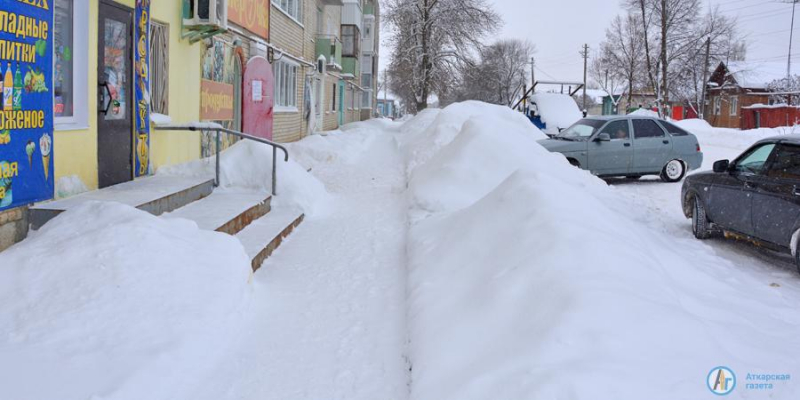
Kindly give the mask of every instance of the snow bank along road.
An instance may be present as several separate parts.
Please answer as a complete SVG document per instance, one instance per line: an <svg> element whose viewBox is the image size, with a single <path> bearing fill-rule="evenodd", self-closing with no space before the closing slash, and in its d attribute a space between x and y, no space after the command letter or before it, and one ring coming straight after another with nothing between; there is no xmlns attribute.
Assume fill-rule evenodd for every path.
<svg viewBox="0 0 800 400"><path fill-rule="evenodd" d="M679 214L678 185L642 183L611 185L569 165L561 155L549 153L535 142L544 136L521 115L504 107L468 102L425 112L406 122L367 121L324 136L313 135L290 147L293 160L313 168L313 178L297 165L288 167L298 178L281 190L281 206L299 206L309 214L302 225L247 283L247 260L240 245L225 235L201 231L182 220L164 220L113 205L96 205L62 217L0 258L0 398L125 399L414 399L698 399L714 397L706 385L710 369L724 364L741 379L729 398L799 398L799 382L775 382L771 389L758 392L747 388L746 375L781 374L800 376L800 285L796 276L721 245L691 240L688 222ZM236 145L225 163L225 176L236 182L264 182L236 159L263 158L257 145ZM114 244L121 231L137 233L136 245ZM94 225L76 222L96 214Z"/></svg>

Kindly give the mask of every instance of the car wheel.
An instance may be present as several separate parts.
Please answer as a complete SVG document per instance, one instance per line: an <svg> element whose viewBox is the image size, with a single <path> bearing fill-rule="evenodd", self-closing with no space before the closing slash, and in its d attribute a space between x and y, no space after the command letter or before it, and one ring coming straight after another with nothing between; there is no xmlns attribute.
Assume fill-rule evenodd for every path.
<svg viewBox="0 0 800 400"><path fill-rule="evenodd" d="M679 160L675 159L668 162L663 168L660 176L663 181L668 182L678 182L685 176L686 170L684 163Z"/></svg>
<svg viewBox="0 0 800 400"><path fill-rule="evenodd" d="M799 273L800 273L800 251L795 251L795 254L794 259L796 267Z"/></svg>
<svg viewBox="0 0 800 400"><path fill-rule="evenodd" d="M694 236L698 239L706 239L711 236L711 232L705 208L701 200L694 196L693 200L694 204L692 216L692 228Z"/></svg>

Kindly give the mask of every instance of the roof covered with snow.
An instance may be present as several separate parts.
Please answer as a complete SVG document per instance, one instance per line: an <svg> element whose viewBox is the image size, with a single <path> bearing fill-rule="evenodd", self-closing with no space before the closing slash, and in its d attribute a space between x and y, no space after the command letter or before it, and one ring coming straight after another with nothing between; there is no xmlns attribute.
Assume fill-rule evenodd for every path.
<svg viewBox="0 0 800 400"><path fill-rule="evenodd" d="M727 64L728 71L741 88L766 89L769 83L786 77L787 69L787 63L783 61L764 62L747 61L731 62ZM792 67L792 74L800 74L800 65L794 64Z"/></svg>

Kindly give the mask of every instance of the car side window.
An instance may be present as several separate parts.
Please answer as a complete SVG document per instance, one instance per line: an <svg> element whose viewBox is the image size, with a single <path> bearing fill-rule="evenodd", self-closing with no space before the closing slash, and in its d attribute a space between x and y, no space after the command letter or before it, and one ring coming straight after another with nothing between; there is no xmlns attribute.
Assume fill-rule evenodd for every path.
<svg viewBox="0 0 800 400"><path fill-rule="evenodd" d="M761 174L764 170L766 163L776 146L773 142L768 144L765 144L752 149L736 161L734 168L735 172L757 174Z"/></svg>
<svg viewBox="0 0 800 400"><path fill-rule="evenodd" d="M630 131L628 122L625 120L621 120L619 121L613 121L606 125L600 133L607 133L612 140L626 140L630 138Z"/></svg>
<svg viewBox="0 0 800 400"><path fill-rule="evenodd" d="M774 178L800 180L800 146L788 145L780 145L777 150L774 159L769 168L767 175Z"/></svg>
<svg viewBox="0 0 800 400"><path fill-rule="evenodd" d="M669 122L665 121L659 121L664 128L673 136L688 136L688 132L677 126Z"/></svg>
<svg viewBox="0 0 800 400"><path fill-rule="evenodd" d="M633 119L633 125L635 137L637 139L656 138L660 138L665 136L665 134L661 127L653 120L647 119Z"/></svg>

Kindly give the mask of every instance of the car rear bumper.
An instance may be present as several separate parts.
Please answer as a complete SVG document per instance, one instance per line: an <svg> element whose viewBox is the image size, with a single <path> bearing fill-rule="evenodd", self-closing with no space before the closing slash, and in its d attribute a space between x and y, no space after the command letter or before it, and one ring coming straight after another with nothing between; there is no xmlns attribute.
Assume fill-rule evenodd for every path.
<svg viewBox="0 0 800 400"><path fill-rule="evenodd" d="M703 158L703 152L697 152L687 157L684 161L687 162L688 170L694 170L698 169L702 166Z"/></svg>

